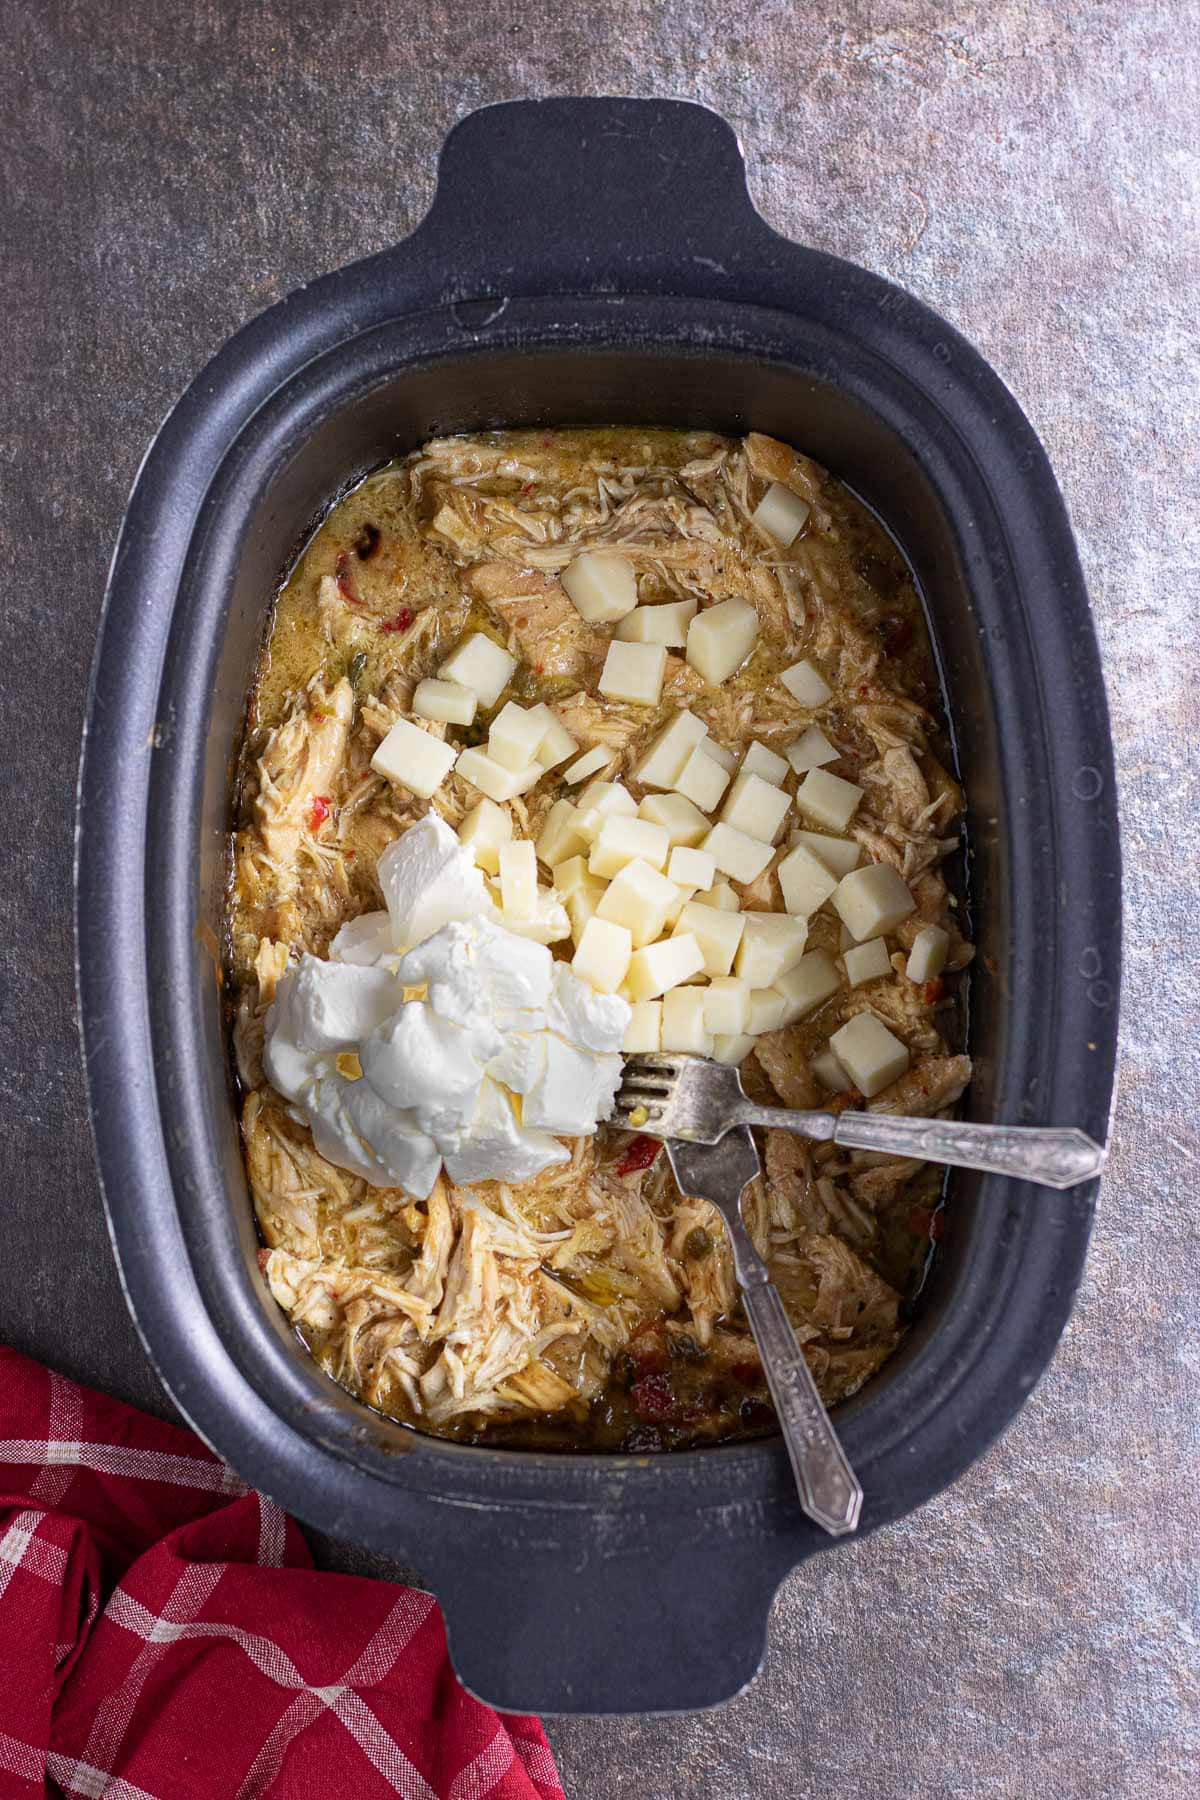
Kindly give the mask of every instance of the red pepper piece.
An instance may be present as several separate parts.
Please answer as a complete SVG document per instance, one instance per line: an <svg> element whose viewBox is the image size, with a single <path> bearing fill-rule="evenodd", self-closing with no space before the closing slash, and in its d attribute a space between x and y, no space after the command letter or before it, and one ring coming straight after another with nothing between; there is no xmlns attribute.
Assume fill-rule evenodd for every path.
<svg viewBox="0 0 1200 1800"><path fill-rule="evenodd" d="M935 977L925 984L923 990L923 998L926 1005L934 1005L941 1000L945 992L944 981L939 977Z"/></svg>
<svg viewBox="0 0 1200 1800"><path fill-rule="evenodd" d="M314 796L311 802L310 822L311 830L315 833L330 816L331 808L330 800L324 796Z"/></svg>
<svg viewBox="0 0 1200 1800"><path fill-rule="evenodd" d="M661 1140L640 1133L632 1140L615 1169L617 1175L624 1176L644 1170L650 1167L656 1159L662 1147Z"/></svg>
<svg viewBox="0 0 1200 1800"><path fill-rule="evenodd" d="M405 607L391 620L384 621L380 627L381 631L385 633L404 633L411 627L414 615L411 608Z"/></svg>
<svg viewBox="0 0 1200 1800"><path fill-rule="evenodd" d="M348 569L349 553L344 550L338 554L335 566L335 577L339 590L346 601L351 604L357 605L361 604L361 599L354 591L349 578Z"/></svg>
<svg viewBox="0 0 1200 1800"><path fill-rule="evenodd" d="M638 1417L649 1422L661 1422L671 1419L677 1411L677 1401L668 1378L663 1374L651 1374L638 1381L630 1391L630 1402L633 1410Z"/></svg>

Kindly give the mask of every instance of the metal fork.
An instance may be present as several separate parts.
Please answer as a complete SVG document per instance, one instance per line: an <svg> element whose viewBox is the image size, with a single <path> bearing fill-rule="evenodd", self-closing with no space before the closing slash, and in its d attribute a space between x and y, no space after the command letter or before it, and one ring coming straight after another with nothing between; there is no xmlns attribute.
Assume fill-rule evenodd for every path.
<svg viewBox="0 0 1200 1800"><path fill-rule="evenodd" d="M667 1139L666 1150L681 1193L710 1201L722 1212L728 1228L736 1276L740 1286L746 1313L763 1365L804 1511L831 1535L844 1535L857 1529L864 1493L845 1455L774 1284L747 1231L741 1215L741 1196L760 1169L759 1155L748 1126L738 1126L713 1147Z"/></svg>
<svg viewBox="0 0 1200 1800"><path fill-rule="evenodd" d="M1106 1151L1080 1129L983 1124L847 1110L841 1113L756 1106L747 1098L737 1068L694 1057L646 1054L628 1058L615 1104L620 1123L655 1137L714 1145L736 1126L763 1126L846 1147L1012 1176L1063 1190L1095 1177L1104 1167Z"/></svg>

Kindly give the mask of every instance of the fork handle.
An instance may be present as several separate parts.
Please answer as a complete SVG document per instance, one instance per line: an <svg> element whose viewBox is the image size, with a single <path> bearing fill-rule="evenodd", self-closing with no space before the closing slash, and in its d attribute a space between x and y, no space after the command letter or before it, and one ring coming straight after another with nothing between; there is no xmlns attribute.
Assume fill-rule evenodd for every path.
<svg viewBox="0 0 1200 1800"><path fill-rule="evenodd" d="M1065 1189L1090 1180L1103 1170L1106 1150L1080 1129L983 1124L856 1111L839 1114L750 1106L739 1110L739 1122L786 1130L815 1140L832 1141L841 1146L1021 1178L1054 1189Z"/></svg>

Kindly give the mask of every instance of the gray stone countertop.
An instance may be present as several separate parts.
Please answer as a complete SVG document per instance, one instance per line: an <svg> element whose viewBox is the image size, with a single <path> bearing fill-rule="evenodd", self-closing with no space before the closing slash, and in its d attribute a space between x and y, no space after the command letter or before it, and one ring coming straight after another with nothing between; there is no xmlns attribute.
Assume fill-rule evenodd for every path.
<svg viewBox="0 0 1200 1800"><path fill-rule="evenodd" d="M919 1515L799 1571L779 1593L763 1675L745 1696L710 1716L550 1721L550 1736L570 1795L785 1800L1162 1799L1200 1792L1197 1620L1197 994L1200 363L1195 326L1200 256L1200 10L1175 0L844 0L834 8L599 0L592 7L320 4L319 0L110 6L98 0L0 0L5 345L0 480L6 848L0 910L4 1034L0 1163L6 1222L0 1337L139 1404L170 1411L128 1323L108 1249L89 1143L75 1037L69 897L73 787L87 676L108 558L141 451L173 399L232 329L299 283L395 240L422 216L445 129L479 103L534 93L606 92L694 97L720 110L741 133L756 201L781 231L880 270L946 314L1003 373L1046 442L1076 524L1106 665L1120 771L1128 908L1123 1064L1113 1157L1079 1305L1052 1369L1004 1440ZM335 1567L375 1567L344 1545L319 1546Z"/></svg>

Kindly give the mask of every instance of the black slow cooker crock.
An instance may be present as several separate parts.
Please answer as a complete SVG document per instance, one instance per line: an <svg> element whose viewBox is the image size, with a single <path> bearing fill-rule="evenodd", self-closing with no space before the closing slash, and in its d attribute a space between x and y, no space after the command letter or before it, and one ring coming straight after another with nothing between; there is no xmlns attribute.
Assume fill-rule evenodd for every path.
<svg viewBox="0 0 1200 1800"><path fill-rule="evenodd" d="M591 1712L693 1708L730 1697L758 1667L772 1596L785 1573L830 1543L802 1516L778 1441L648 1457L527 1453L458 1446L408 1432L342 1393L307 1357L260 1278L222 1025L218 944L232 775L250 675L272 593L305 532L349 482L428 436L504 424L638 422L770 433L801 446L860 493L891 527L918 574L939 656L969 809L969 899L980 953L972 983L970 1117L1076 1125L1105 1138L1114 1076L1121 880L1112 757L1096 644L1069 523L1034 431L996 375L946 322L881 278L775 235L750 205L734 133L691 103L590 99L511 103L472 114L447 139L433 208L411 238L293 294L240 332L197 378L162 427L138 475L114 558L90 700L79 795L77 910L80 1002L92 1117L114 1249L145 1349L182 1412L240 1474L325 1531L411 1560L443 1603L455 1666L468 1686L501 1708ZM952 1481L1008 1423L1045 1367L1072 1305L1096 1190L1059 1194L989 1176L957 1174L951 1183L947 1229L919 1317L902 1350L836 1418L865 1490L864 1533L900 1517Z"/></svg>

